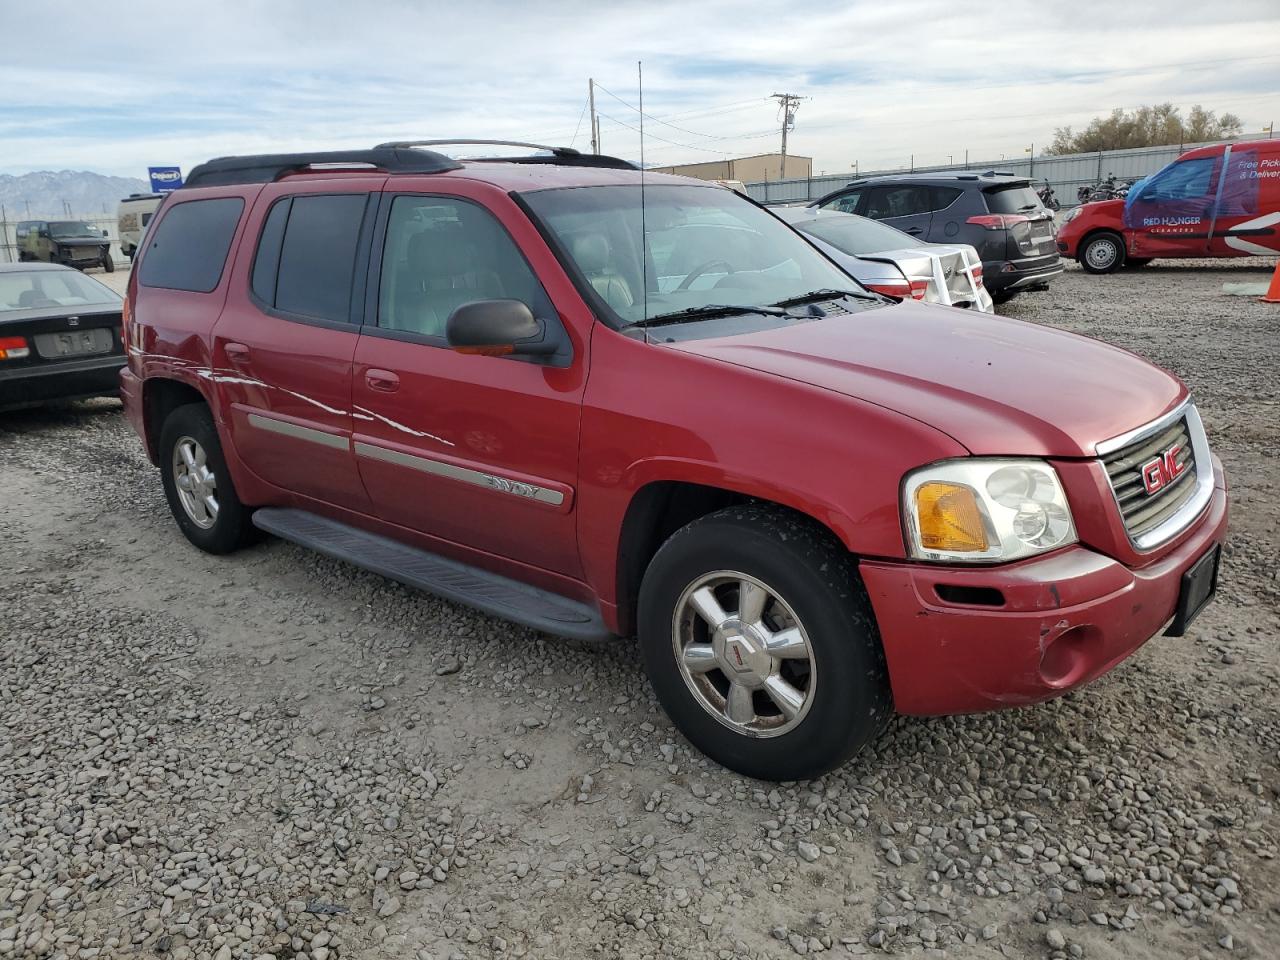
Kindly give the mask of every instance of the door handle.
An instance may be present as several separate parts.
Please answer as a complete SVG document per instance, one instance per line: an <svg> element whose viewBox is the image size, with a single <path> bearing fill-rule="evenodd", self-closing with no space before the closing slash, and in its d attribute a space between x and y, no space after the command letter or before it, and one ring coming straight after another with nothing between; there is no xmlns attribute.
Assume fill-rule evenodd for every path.
<svg viewBox="0 0 1280 960"><path fill-rule="evenodd" d="M905 232L912 235L917 235L923 232L923 228L916 226L912 226L914 227L906 228Z"/></svg>
<svg viewBox="0 0 1280 960"><path fill-rule="evenodd" d="M229 362L243 362L248 361L250 354L249 348L243 344L235 342L229 342L224 345L224 352Z"/></svg>
<svg viewBox="0 0 1280 960"><path fill-rule="evenodd" d="M376 368L369 368L365 374L365 382L371 389L389 393L397 391L400 385L400 378L394 372Z"/></svg>

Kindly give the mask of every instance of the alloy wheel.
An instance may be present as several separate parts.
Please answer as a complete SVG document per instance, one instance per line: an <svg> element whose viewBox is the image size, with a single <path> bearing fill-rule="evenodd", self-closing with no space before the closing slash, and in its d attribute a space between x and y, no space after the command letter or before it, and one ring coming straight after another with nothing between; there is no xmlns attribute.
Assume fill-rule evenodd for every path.
<svg viewBox="0 0 1280 960"><path fill-rule="evenodd" d="M183 436L174 444L172 462L173 477L179 500L187 517L201 529L210 529L217 522L218 508L216 476L208 466L206 452L199 442L188 436Z"/></svg>
<svg viewBox="0 0 1280 960"><path fill-rule="evenodd" d="M675 607L672 629L674 653L681 675L700 706L727 727L749 737L770 737L785 734L803 721L815 696L817 675L813 649L804 627L786 601L765 583L749 575L732 571L719 571L701 576L686 587Z"/></svg>

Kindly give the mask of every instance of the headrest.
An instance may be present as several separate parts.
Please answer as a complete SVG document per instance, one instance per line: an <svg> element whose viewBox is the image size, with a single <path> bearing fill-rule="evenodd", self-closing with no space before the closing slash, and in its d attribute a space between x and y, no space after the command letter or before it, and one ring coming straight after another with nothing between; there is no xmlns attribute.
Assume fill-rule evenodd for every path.
<svg viewBox="0 0 1280 960"><path fill-rule="evenodd" d="M602 273L610 263L610 245L606 235L599 233L592 232L576 234L571 243L573 257L584 274Z"/></svg>

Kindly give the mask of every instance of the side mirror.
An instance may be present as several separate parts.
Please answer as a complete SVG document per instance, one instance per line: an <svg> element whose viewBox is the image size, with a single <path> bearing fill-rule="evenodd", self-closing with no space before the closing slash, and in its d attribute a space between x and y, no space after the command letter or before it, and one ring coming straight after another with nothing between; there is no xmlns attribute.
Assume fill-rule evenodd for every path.
<svg viewBox="0 0 1280 960"><path fill-rule="evenodd" d="M528 305L521 301L512 299L490 299L468 302L457 307L447 320L446 335L449 346L457 352L491 356L523 355L548 356L555 354L559 346L557 338L548 336L546 323L534 317Z"/></svg>
<svg viewBox="0 0 1280 960"><path fill-rule="evenodd" d="M105 238L109 236L108 230L104 229L101 232L103 237Z"/></svg>

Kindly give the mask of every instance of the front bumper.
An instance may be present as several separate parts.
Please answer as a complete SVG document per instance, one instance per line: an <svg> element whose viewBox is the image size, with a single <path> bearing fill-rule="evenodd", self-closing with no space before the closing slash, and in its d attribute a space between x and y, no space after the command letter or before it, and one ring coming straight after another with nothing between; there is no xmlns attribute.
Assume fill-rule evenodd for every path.
<svg viewBox="0 0 1280 960"><path fill-rule="evenodd" d="M91 247L89 248L74 248L64 253L57 253L51 256L51 262L76 268L95 266L100 264L104 257L105 249L100 247Z"/></svg>
<svg viewBox="0 0 1280 960"><path fill-rule="evenodd" d="M1045 701L1077 688L1105 673L1167 627L1175 615L1183 573L1226 535L1228 507L1227 491L1219 469L1218 482L1206 511L1195 523L1193 533L1161 559L1135 570L1082 545L1012 564L982 568L862 561L860 570L875 611L886 656L896 709L903 714L932 715L976 712ZM1004 601L997 606L957 602L951 587L996 590ZM959 595L991 602L993 593L968 591ZM949 603L939 595L938 585L954 601Z"/></svg>
<svg viewBox="0 0 1280 960"><path fill-rule="evenodd" d="M31 365L0 372L0 408L25 406L54 400L83 398L118 394L119 373L126 360L120 353L81 360Z"/></svg>

